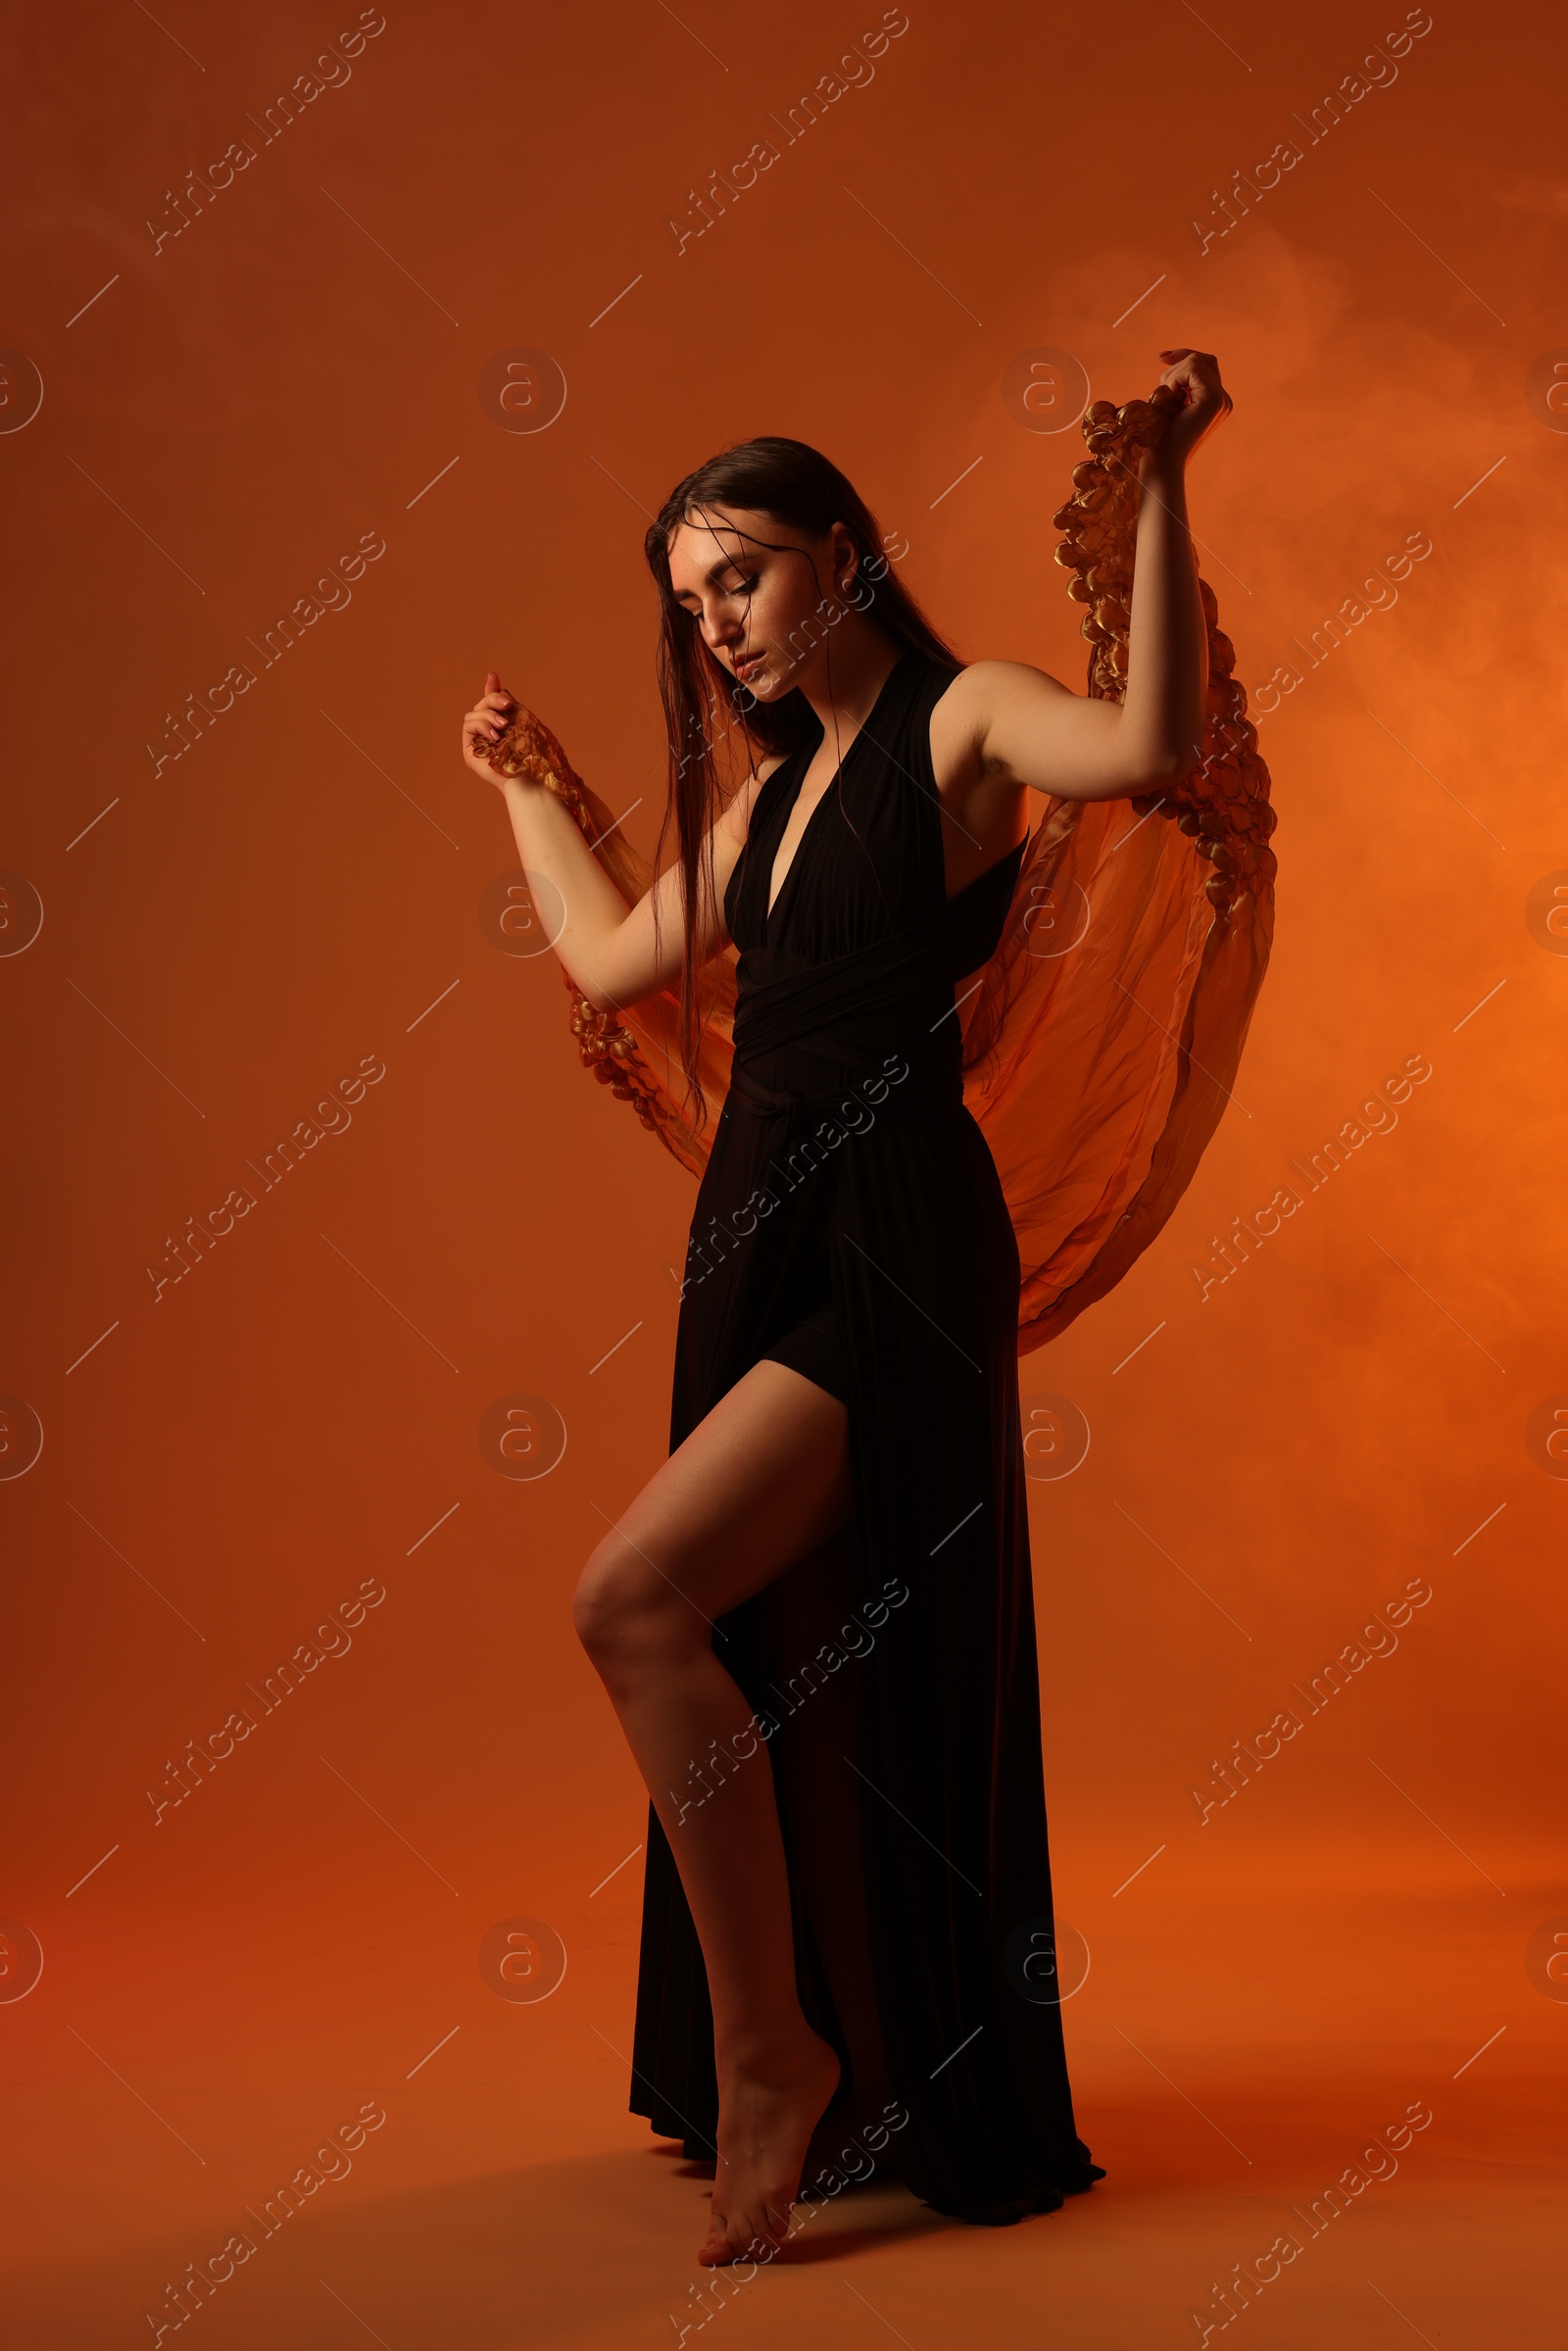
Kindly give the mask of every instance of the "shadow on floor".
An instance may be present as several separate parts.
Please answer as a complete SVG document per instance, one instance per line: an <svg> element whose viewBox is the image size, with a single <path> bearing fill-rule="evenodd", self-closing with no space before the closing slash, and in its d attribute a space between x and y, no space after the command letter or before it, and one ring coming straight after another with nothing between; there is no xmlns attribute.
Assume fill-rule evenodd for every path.
<svg viewBox="0 0 1568 2351"><path fill-rule="evenodd" d="M639 2316L666 2340L670 2320L720 2308L744 2293L747 2274L703 2272L694 2257L706 2229L710 2175L662 2146L588 2157L440 2185L383 2201L331 2204L327 2189L264 2238L238 2206L231 2225L258 2240L255 2251L198 2304L202 2351L338 2351L365 2327L398 2351L491 2351L574 2335ZM194 2339L165 2289L221 2251L222 2227L150 2241L129 2254L13 2274L0 2289L6 2340L62 2351L101 2351L108 2342L154 2343L145 2313L168 2325L163 2351ZM811 2216L776 2266L807 2267L895 2246L959 2226L930 2212L900 2185L873 2182L799 2208Z"/></svg>

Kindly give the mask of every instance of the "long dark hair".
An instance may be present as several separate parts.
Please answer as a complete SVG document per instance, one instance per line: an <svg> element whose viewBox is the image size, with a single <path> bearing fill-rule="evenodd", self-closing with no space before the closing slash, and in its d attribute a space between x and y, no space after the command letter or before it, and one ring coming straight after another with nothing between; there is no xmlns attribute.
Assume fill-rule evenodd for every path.
<svg viewBox="0 0 1568 2351"><path fill-rule="evenodd" d="M892 571L879 524L846 476L816 449L795 439L765 435L737 444L710 458L676 485L646 534L645 550L661 600L659 678L668 736L668 795L655 861L662 870L672 830L681 873L684 943L679 1049L700 1126L705 1110L697 1067L702 1024L695 942L701 892L714 893L710 830L729 799L717 753L737 734L747 774L756 772L756 755L788 754L809 741L817 720L798 687L772 704L761 704L712 656L691 614L676 602L669 567L669 544L682 523L710 521L706 509L718 505L756 512L818 539L840 522L857 550L856 605L902 648L958 667L961 662ZM733 774L740 760L728 755L724 766Z"/></svg>

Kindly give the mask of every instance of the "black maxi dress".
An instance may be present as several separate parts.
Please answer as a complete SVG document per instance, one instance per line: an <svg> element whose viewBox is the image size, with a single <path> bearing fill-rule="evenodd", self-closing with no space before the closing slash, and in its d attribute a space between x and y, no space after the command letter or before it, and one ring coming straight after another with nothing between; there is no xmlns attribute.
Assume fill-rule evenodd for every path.
<svg viewBox="0 0 1568 2351"><path fill-rule="evenodd" d="M1051 1962L1052 1913L1025 1479L1017 1397L1019 1252L991 1151L963 1102L956 993L994 954L1024 845L949 902L929 717L957 669L912 651L899 660L803 835L771 913L766 904L779 839L820 735L782 762L761 788L725 906L738 959L733 1073L696 1205L678 1329L670 1439L672 1449L759 1358L786 1361L847 1403L857 1515L854 1532L719 1621L713 1646L746 1693L773 1769L789 1867L802 2003L845 2069L828 2124L843 2133L891 2094L909 2117L877 2159L937 2211L993 2224L1051 2209L1102 2175L1076 2134ZM704 1961L667 1839L650 1810L631 2107L696 2158L712 2154L718 2102ZM725 1776L726 1758L694 1758L691 1799Z"/></svg>

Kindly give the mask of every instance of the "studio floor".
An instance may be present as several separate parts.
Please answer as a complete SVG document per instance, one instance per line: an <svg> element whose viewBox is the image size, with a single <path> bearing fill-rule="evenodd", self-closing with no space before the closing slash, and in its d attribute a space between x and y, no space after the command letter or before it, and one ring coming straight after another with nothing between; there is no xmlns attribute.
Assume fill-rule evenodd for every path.
<svg viewBox="0 0 1568 2351"><path fill-rule="evenodd" d="M332 2005L350 1908L322 1890L318 1946L282 1984L271 1952L237 1953L219 2033L209 1970L193 1971L190 2035L136 2039L129 1999L117 2009L111 1941L98 1956L96 2015L77 1984L40 1984L9 2021L35 2036L11 2098L6 2340L31 2351L82 2351L198 2334L210 2351L337 2351L369 2338L393 2351L778 2346L985 2346L987 2351L1143 2351L1239 2338L1254 2351L1393 2351L1412 2341L1489 2351L1556 2351L1564 2342L1563 2003L1545 1991L1526 1950L1555 1903L1514 1880L1505 1895L1480 1881L1298 1893L1269 1883L1162 1899L1157 1880L1079 1910L1090 1972L1068 2010L1080 2127L1108 2177L1056 2213L995 2231L946 2222L880 2178L815 2205L775 2266L718 2277L696 2268L708 2183L675 2150L619 2113L636 1893L565 1930L576 1964L548 2002L511 2004L451 1982L442 1994L460 2024L431 2054L397 2062L368 1953L362 2000ZM368 2106L384 2115L351 2160L269 2235L252 2224L317 2139ZM181 2325L169 2293L238 2229L257 2246ZM448 1962L430 1945L432 1988Z"/></svg>

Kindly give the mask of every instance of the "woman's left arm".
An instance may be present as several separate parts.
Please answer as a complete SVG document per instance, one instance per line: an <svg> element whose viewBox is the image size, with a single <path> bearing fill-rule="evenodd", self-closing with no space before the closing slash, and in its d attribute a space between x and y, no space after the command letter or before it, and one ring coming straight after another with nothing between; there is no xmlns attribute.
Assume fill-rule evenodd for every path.
<svg viewBox="0 0 1568 2351"><path fill-rule="evenodd" d="M980 661L964 671L952 692L953 717L967 738L970 797L976 804L1023 785L1063 799L1106 800L1153 791L1199 763L1207 691L1207 635L1187 517L1186 467L1194 449L1232 408L1212 355L1182 350L1162 352L1163 381L1187 395L1159 443L1143 455L1124 700L1120 705L1075 693L1037 668L1013 661Z"/></svg>

